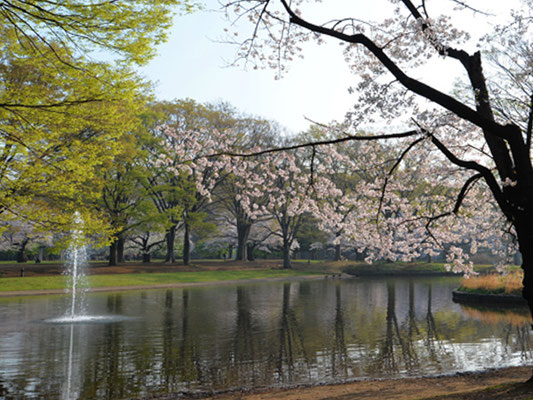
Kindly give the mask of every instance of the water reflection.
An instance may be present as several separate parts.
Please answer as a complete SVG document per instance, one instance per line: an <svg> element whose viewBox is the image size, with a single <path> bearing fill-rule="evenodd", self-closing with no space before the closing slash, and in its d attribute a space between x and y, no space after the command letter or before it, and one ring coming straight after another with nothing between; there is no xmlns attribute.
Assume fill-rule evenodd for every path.
<svg viewBox="0 0 533 400"><path fill-rule="evenodd" d="M188 391L339 381L357 377L392 377L430 374L531 363L531 343L527 310L491 310L461 306L452 302L450 294L457 284L456 278L383 280L321 281L229 287L102 294L93 294L88 298L91 313L137 317L107 324L55 325L35 322L53 315L64 306L65 298L0 299L0 320L10 322L0 324L0 397L111 399Z"/></svg>

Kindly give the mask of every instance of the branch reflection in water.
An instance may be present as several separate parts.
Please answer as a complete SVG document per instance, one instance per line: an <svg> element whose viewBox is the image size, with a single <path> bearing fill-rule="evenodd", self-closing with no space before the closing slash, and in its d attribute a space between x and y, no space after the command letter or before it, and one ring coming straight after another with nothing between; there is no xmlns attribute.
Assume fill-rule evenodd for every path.
<svg viewBox="0 0 533 400"><path fill-rule="evenodd" d="M397 377L434 374L531 363L531 348L528 318L517 311L505 312L460 306L451 301L451 292L459 281L454 278L426 279L372 279L308 281L208 288L180 289L98 294L87 296L90 313L137 316L110 324L59 326L32 322L57 311L64 303L61 298L0 299L0 317L12 322L0 328L0 388L4 397L67 397L73 394L79 398L132 398L158 394L342 381L364 377Z"/></svg>

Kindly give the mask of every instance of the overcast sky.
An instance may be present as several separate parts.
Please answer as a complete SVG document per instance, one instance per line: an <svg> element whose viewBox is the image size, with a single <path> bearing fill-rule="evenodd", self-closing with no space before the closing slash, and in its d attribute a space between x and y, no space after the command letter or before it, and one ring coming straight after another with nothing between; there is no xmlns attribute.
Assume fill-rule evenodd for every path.
<svg viewBox="0 0 533 400"><path fill-rule="evenodd" d="M305 130L310 124L304 117L323 123L341 119L355 101L346 89L355 82L355 77L349 71L342 54L342 48L333 41L324 46L312 45L306 49L304 59L291 63L289 72L280 80L274 80L274 71L239 67L228 67L228 63L234 60L236 48L220 42L224 29L228 24L220 13L208 10L217 5L213 0L206 0L206 10L183 16L176 16L168 42L158 47L158 56L140 71L156 84L155 92L158 99L165 100L192 98L200 102L227 101L243 112L275 120L294 132ZM450 89L454 79L455 63L443 60L441 66L429 73L425 80L446 90ZM337 16L352 15L354 0L327 0L327 10L341 10ZM375 0L358 2L357 14L374 16L382 10L383 2ZM315 18L324 11L317 9L315 14L303 14ZM486 0L483 4L497 4L496 0ZM468 24L472 22L473 15L466 15ZM320 15L319 23L328 19Z"/></svg>

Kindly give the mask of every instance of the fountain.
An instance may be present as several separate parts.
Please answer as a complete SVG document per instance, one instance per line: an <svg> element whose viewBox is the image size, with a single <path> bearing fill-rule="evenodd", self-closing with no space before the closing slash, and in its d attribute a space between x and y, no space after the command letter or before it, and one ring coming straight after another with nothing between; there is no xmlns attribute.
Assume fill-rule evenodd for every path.
<svg viewBox="0 0 533 400"><path fill-rule="evenodd" d="M84 244L83 221L80 215L77 211L74 215L75 229L73 229L67 253L66 268L64 273L67 277L67 286L65 290L68 295L69 302L64 314L59 317L47 319L42 322L69 326L68 339L68 347L65 378L61 398L65 400L75 399L79 397L79 382L80 378L76 373L76 368L73 368L73 364L79 364L80 350L80 335L89 328L79 324L104 323L110 323L131 320L136 318L116 315L87 315L86 299L85 295L89 288L87 277L85 273L88 258L86 245Z"/></svg>
<svg viewBox="0 0 533 400"><path fill-rule="evenodd" d="M84 245L83 220L77 211L74 216L75 229L72 231L71 238L66 254L67 257L65 275L68 277L66 291L69 295L69 304L63 316L46 320L44 322L53 323L61 323L65 324L95 322L111 322L123 319L117 316L102 316L88 315L86 310L85 299L85 294L89 288L88 281L85 273L85 269L87 265L87 251L85 243Z"/></svg>
<svg viewBox="0 0 533 400"><path fill-rule="evenodd" d="M73 232L72 237L67 253L67 274L69 278L67 287L69 288L71 297L70 312L67 311L67 317L74 321L79 316L84 316L83 299L83 293L87 286L83 268L85 267L87 260L86 248L82 241L83 239L83 222L78 212L76 212L74 218L75 228Z"/></svg>

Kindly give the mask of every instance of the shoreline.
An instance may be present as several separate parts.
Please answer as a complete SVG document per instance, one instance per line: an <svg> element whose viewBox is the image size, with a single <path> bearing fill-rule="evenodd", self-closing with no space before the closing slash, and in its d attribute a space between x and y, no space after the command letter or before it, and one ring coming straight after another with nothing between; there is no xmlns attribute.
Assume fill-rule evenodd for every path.
<svg viewBox="0 0 533 400"><path fill-rule="evenodd" d="M469 372L461 372L450 374L430 376L389 378L361 378L339 383L313 383L282 387L267 387L251 389L233 389L211 392L172 393L148 398L164 400L180 398L218 400L319 400L346 400L350 399L371 400L378 398L399 400L428 399L436 397L461 394L460 399L469 399L469 395L492 386L524 383L531 375L531 366L520 366ZM526 393L533 393L526 389ZM499 397L485 397L489 399Z"/></svg>
<svg viewBox="0 0 533 400"><path fill-rule="evenodd" d="M481 293L473 293L456 290L452 291L452 300L457 303L461 304L496 305L502 306L527 305L527 301L523 297L514 295L495 294Z"/></svg>
<svg viewBox="0 0 533 400"><path fill-rule="evenodd" d="M143 285L115 286L94 287L86 289L88 293L111 292L146 290L169 289L180 288L226 285L235 285L259 283L292 281L307 280L315 280L324 279L324 275L307 275L283 277L227 280L217 281L194 282L172 283L165 284ZM10 291L0 292L0 298L10 297L31 296L57 295L66 294L68 289L49 289L45 290L32 290Z"/></svg>

